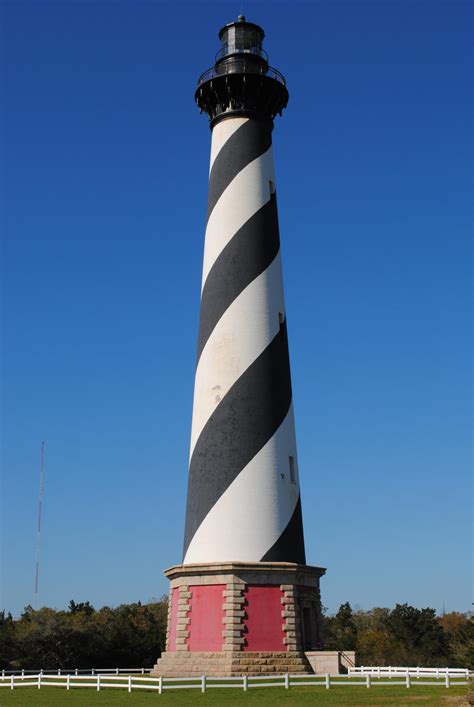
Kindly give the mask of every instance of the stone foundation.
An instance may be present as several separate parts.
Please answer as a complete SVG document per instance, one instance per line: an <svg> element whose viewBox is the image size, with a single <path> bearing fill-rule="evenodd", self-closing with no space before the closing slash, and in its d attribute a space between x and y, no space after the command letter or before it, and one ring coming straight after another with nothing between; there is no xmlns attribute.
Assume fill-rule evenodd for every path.
<svg viewBox="0 0 474 707"><path fill-rule="evenodd" d="M296 674L312 673L310 664L303 653L292 651L278 653L274 652L246 652L226 654L221 652L164 652L154 667L151 676L160 675L168 677L232 676L252 675L281 674L288 672Z"/></svg>
<svg viewBox="0 0 474 707"><path fill-rule="evenodd" d="M319 579L326 571L322 568L286 563L223 563L174 566L165 572L171 582L166 649L150 674L157 676L181 677L197 675L215 676L313 672L304 652L318 643L321 612L319 585Z"/></svg>

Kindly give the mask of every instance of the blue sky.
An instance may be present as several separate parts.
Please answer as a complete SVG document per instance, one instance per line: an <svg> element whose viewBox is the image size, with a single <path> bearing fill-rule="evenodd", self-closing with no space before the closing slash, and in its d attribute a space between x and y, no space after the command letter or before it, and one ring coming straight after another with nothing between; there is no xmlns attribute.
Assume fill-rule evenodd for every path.
<svg viewBox="0 0 474 707"><path fill-rule="evenodd" d="M161 570L181 560L210 140L207 120L192 103L197 76L213 62L219 28L240 13L240 2L18 1L3 3L3 33L6 38L3 125L6 140L3 260L3 369L2 606L16 613L33 600L35 535L40 442L46 439L46 470L39 603L62 608L73 598L99 606L155 598L168 590ZM470 608L471 516L470 438L470 370L472 93L471 4L463 1L257 2L244 2L246 18L263 25L271 63L286 74L290 104L275 126L274 144L305 532L308 562L329 568L322 585L323 604L333 611L343 600L364 608L402 603L465 611Z"/></svg>

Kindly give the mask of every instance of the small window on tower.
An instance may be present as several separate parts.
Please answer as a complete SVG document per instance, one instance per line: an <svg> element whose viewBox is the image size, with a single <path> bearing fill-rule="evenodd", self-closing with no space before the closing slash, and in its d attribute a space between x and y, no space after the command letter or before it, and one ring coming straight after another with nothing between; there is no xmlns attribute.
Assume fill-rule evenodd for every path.
<svg viewBox="0 0 474 707"><path fill-rule="evenodd" d="M296 484L296 474L295 463L295 459L293 456L289 456L289 461L290 481L291 483Z"/></svg>

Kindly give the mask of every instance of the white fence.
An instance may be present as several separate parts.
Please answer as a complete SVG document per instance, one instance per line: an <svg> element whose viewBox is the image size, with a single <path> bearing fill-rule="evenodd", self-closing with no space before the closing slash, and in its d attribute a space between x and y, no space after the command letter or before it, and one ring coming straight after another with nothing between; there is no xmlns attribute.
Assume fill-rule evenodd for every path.
<svg viewBox="0 0 474 707"><path fill-rule="evenodd" d="M333 676L328 674L324 676L308 675L289 675L248 676L220 678L216 677L186 678L154 678L141 675L133 676L95 674L83 675L63 675L40 673L33 675L12 675L0 677L0 687L12 689L24 687L33 687L39 689L43 687L61 687L67 690L75 688L92 688L98 691L111 688L125 689L129 692L139 689L154 690L161 694L164 690L179 689L197 689L202 692L214 688L239 688L245 691L252 688L271 687L289 688L300 686L313 686L328 689L336 687L364 686L368 688L381 685L403 685L410 689L413 677L407 671L403 680L374 680L370 673L361 676L359 680L339 675ZM467 680L458 679L452 684L450 674L446 673L443 679L417 680L412 683L418 685L438 685L448 688L452 685L467 685Z"/></svg>
<svg viewBox="0 0 474 707"><path fill-rule="evenodd" d="M468 678L470 670L461 668L433 668L421 667L375 666L362 666L358 667L348 667L348 676L355 677L362 675L370 675L377 678L384 677L390 677L404 676L408 674L412 677L420 678L421 677L435 677L438 679L447 675L454 678Z"/></svg>
<svg viewBox="0 0 474 707"><path fill-rule="evenodd" d="M4 678L5 676L18 675L24 676L29 675L69 675L83 675L112 674L116 675L123 674L146 674L151 672L152 668L145 668L140 668L125 669L121 668L109 668L103 669L97 668L77 669L79 668L69 669L45 670L41 669L29 670L1 670L0 677Z"/></svg>

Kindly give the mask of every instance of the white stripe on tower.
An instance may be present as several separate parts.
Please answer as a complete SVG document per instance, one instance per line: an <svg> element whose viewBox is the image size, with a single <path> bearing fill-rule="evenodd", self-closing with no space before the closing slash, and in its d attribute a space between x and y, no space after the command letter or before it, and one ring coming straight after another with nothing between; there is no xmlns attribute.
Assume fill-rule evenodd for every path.
<svg viewBox="0 0 474 707"><path fill-rule="evenodd" d="M278 253L267 269L247 286L243 291L231 304L219 320L203 349L196 368L190 453L191 457L198 438L204 426L217 406L241 375L267 347L280 330L280 314L284 318L284 308L283 291L281 285L281 268L280 257ZM245 335L236 335L245 326Z"/></svg>
<svg viewBox="0 0 474 707"><path fill-rule="evenodd" d="M222 194L210 215L206 228L202 280L202 288L210 271L218 256L236 233L271 197L270 185L275 183L272 151L271 146L265 153L254 160L239 172ZM214 131L227 122L234 122L229 120L217 125Z"/></svg>
<svg viewBox="0 0 474 707"><path fill-rule="evenodd" d="M275 434L240 473L215 504L197 530L188 548L185 563L202 563L210 561L208 557L213 557L215 561L233 560L240 561L263 557L269 548L275 544L292 515L298 500L299 492L298 478L293 484L288 473L283 480L278 470L280 460L289 453L296 459L293 410L292 405L285 419ZM286 490L282 494L282 485Z"/></svg>
<svg viewBox="0 0 474 707"><path fill-rule="evenodd" d="M200 326L193 411L184 563L240 560L305 562L284 302L280 259L274 173L271 146L271 121L234 117L216 123L212 138L208 217L204 257Z"/></svg>

